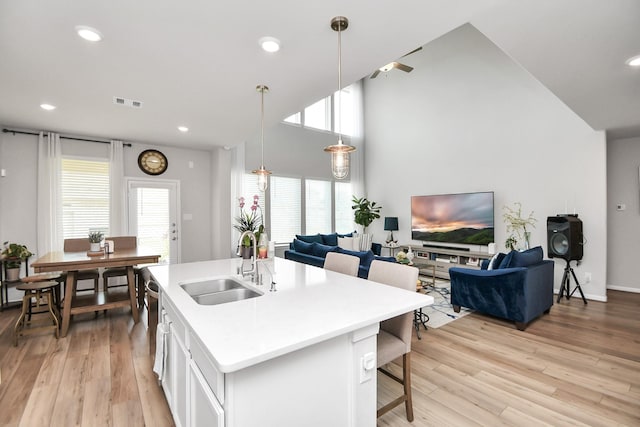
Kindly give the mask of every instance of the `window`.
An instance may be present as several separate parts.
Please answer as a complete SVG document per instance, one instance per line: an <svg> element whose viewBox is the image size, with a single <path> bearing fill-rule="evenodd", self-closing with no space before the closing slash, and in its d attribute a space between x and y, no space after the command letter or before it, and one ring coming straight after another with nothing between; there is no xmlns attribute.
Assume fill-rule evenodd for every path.
<svg viewBox="0 0 640 427"><path fill-rule="evenodd" d="M263 193L259 191L258 184L258 175L250 173L246 173L243 177L243 190L244 194L241 196L245 198L245 206L244 208L245 212L250 213L250 208L256 195L259 197L258 204L260 208L258 213L261 217L266 216L266 201ZM257 225L264 224L266 228L266 218L262 218Z"/></svg>
<svg viewBox="0 0 640 427"><path fill-rule="evenodd" d="M341 96L342 110L340 107L338 101L338 91L334 95L334 110L336 119L336 123L334 131L343 135L349 136L353 136L354 132L354 101L351 88L347 87L342 89ZM340 121L337 120L339 116Z"/></svg>
<svg viewBox="0 0 640 427"><path fill-rule="evenodd" d="M301 180L297 178L292 178L272 176L269 188L270 190L270 239L277 243L283 243L290 242L294 239L296 234L300 234L302 229L301 224L302 201L301 196Z"/></svg>
<svg viewBox="0 0 640 427"><path fill-rule="evenodd" d="M308 178L305 182L305 234L317 234L315 233L327 234L331 233L332 227L332 206L331 181L312 180Z"/></svg>
<svg viewBox="0 0 640 427"><path fill-rule="evenodd" d="M304 124L306 127L310 127L322 130L331 131L331 109L330 97L321 100L312 105L305 108L304 115Z"/></svg>
<svg viewBox="0 0 640 427"><path fill-rule="evenodd" d="M350 182L335 182L335 232L342 234L346 234L353 231L354 221L353 211L351 207L352 205L352 187Z"/></svg>
<svg viewBox="0 0 640 427"><path fill-rule="evenodd" d="M107 161L97 161L66 158L62 158L62 173L61 182L63 238L86 238L90 231L102 231L105 235L109 236L109 165Z"/></svg>
<svg viewBox="0 0 640 427"><path fill-rule="evenodd" d="M284 122L292 124L300 125L301 123L301 112L298 112L284 119Z"/></svg>

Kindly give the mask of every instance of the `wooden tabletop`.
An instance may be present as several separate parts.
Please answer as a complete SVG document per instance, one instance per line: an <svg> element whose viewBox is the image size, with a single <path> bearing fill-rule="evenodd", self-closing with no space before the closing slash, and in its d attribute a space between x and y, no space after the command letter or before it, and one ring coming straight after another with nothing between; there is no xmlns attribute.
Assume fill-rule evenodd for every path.
<svg viewBox="0 0 640 427"><path fill-rule="evenodd" d="M31 265L36 273L58 271L77 271L77 270L113 267L131 266L139 264L152 264L158 262L160 256L142 248L127 249L117 250L110 254L97 256L90 256L85 252L65 252L59 251L51 252L39 258Z"/></svg>

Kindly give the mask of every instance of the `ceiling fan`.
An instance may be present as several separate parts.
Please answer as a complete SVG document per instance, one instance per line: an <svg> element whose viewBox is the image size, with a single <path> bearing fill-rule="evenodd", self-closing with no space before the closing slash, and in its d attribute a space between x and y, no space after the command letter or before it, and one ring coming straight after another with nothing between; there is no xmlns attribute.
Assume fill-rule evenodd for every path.
<svg viewBox="0 0 640 427"><path fill-rule="evenodd" d="M408 73L412 71L413 67L407 65L396 61L387 64L373 72L370 77L372 79L377 77L380 72L387 72L395 68ZM419 47L400 57L403 58L416 52L422 49L422 47Z"/></svg>

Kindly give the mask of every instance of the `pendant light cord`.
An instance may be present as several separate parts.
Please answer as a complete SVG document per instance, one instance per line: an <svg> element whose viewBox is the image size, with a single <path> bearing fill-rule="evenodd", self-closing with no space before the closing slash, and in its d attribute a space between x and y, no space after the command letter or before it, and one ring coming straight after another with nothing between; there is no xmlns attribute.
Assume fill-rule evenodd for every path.
<svg viewBox="0 0 640 427"><path fill-rule="evenodd" d="M341 122L341 111L342 107L341 100L341 87L342 89L341 80L341 26L339 23L338 28L338 106L337 123L338 127L337 131L338 135L338 144L342 145Z"/></svg>
<svg viewBox="0 0 640 427"><path fill-rule="evenodd" d="M265 88L263 86L261 89L261 169L264 169L264 92Z"/></svg>

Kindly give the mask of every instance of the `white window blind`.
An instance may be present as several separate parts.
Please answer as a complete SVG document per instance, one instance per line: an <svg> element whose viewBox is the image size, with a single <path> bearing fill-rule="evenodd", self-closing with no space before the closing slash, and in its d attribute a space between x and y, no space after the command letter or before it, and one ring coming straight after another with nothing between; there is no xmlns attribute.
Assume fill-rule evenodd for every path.
<svg viewBox="0 0 640 427"><path fill-rule="evenodd" d="M63 209L62 214L63 238L84 238L88 236L89 231L102 231L105 235L109 235L109 165L107 161L98 161L62 158L62 175L61 180Z"/></svg>
<svg viewBox="0 0 640 427"><path fill-rule="evenodd" d="M272 175L269 188L270 194L270 216L271 234L270 239L278 243L292 242L296 235L301 233L301 180L297 178L293 178L273 176Z"/></svg>
<svg viewBox="0 0 640 427"><path fill-rule="evenodd" d="M344 234L354 231L354 216L352 208L352 187L350 182L335 182L335 229L337 233Z"/></svg>
<svg viewBox="0 0 640 427"><path fill-rule="evenodd" d="M331 182L327 181L306 179L305 182L305 220L306 218L305 234L314 234L318 233L327 234L331 233L332 200L331 191Z"/></svg>

